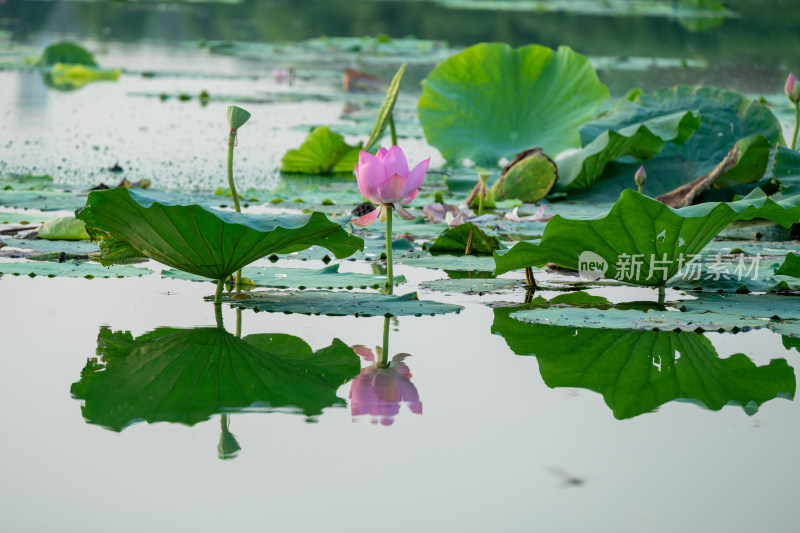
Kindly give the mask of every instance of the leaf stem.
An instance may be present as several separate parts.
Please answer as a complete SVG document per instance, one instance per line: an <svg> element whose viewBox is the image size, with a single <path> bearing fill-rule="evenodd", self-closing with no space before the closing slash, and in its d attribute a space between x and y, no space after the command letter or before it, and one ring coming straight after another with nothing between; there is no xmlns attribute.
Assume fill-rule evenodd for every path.
<svg viewBox="0 0 800 533"><path fill-rule="evenodd" d="M389 340L389 332L390 318L388 315L384 317L383 340L383 348L381 353L377 362L377 366L380 368L388 368Z"/></svg>
<svg viewBox="0 0 800 533"><path fill-rule="evenodd" d="M397 137L395 125L393 117L393 113L390 113L388 119L390 130L392 145L395 146L397 145Z"/></svg>
<svg viewBox="0 0 800 533"><path fill-rule="evenodd" d="M233 153L236 142L237 130L231 127L228 142L227 169L227 175L229 187L230 188L234 204L234 208L237 213L241 213L241 208L239 202L238 196L233 177ZM236 273L235 280L235 292L239 293L241 289L241 276L242 272L240 268Z"/></svg>
<svg viewBox="0 0 800 533"><path fill-rule="evenodd" d="M392 226L393 206L386 204L385 206L386 212L386 250L387 272L387 280L385 286L385 293L389 295L393 294L393 273L392 250Z"/></svg>
<svg viewBox="0 0 800 533"><path fill-rule="evenodd" d="M794 104L795 106L795 126L794 131L792 136L791 147L792 150L795 150L798 133L798 129L800 126L800 102L798 102Z"/></svg>
<svg viewBox="0 0 800 533"><path fill-rule="evenodd" d="M217 286L215 295L214 300L214 306L220 306L222 302L221 300L222 292L223 294L225 279L221 279L217 281Z"/></svg>
<svg viewBox="0 0 800 533"><path fill-rule="evenodd" d="M665 304L665 286L663 285L659 285L658 288L658 304L662 306Z"/></svg>
<svg viewBox="0 0 800 533"><path fill-rule="evenodd" d="M236 336L241 339L242 325L242 309L237 307L236 312Z"/></svg>

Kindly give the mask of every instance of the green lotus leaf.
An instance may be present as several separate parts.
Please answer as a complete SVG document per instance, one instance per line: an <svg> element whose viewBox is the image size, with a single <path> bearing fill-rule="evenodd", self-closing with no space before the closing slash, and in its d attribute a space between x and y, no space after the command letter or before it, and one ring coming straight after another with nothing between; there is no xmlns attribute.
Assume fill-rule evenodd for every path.
<svg viewBox="0 0 800 533"><path fill-rule="evenodd" d="M46 66L52 66L58 63L66 64L96 66L98 65L92 54L82 47L74 43L67 41L63 41L46 47L39 59L39 65Z"/></svg>
<svg viewBox="0 0 800 533"><path fill-rule="evenodd" d="M733 221L763 218L787 227L800 220L800 195L776 203L758 189L740 201L705 203L678 209L671 208L657 201L627 189L604 217L585 220L566 219L556 214L545 227L542 239L536 244L524 241L516 244L510 250L495 252L496 274L531 266L542 266L551 261L561 267L581 270L579 256L590 251L597 263L605 263L604 277L635 284L652 286L663 285L693 258L723 229Z"/></svg>
<svg viewBox="0 0 800 533"><path fill-rule="evenodd" d="M547 154L553 156L566 149L580 146L578 126L593 116L598 105L609 97L609 91L598 79L595 71L587 58L564 46L555 51L541 45L530 45L515 49L503 43L481 43L454 55L439 65L423 82L423 92L418 104L419 119L429 143L440 150L445 158L452 161L470 159L480 164L494 164L501 158L510 158L527 148L540 147Z"/></svg>
<svg viewBox="0 0 800 533"><path fill-rule="evenodd" d="M691 401L716 412L732 402L742 406L748 415L753 415L763 403L778 397L793 399L797 383L794 372L785 359L775 359L765 366L756 366L748 357L740 353L722 359L706 336L692 332L637 331L614 329L579 328L525 323L509 318L516 308L497 308L491 332L503 336L512 351L519 355L535 355L544 382L550 387L584 388L600 393L616 419L626 419L654 411L664 404L676 400Z"/></svg>
<svg viewBox="0 0 800 533"><path fill-rule="evenodd" d="M800 278L800 255L793 253L786 254L786 256L784 261L775 272L775 275L791 276L792 277Z"/></svg>
<svg viewBox="0 0 800 533"><path fill-rule="evenodd" d="M214 414L247 411L269 412L279 410L302 413L307 416L319 415L325 407L346 405L344 400L336 396L337 388L359 373L359 359L349 347L336 338L329 347L314 352L301 338L283 334L266 334L250 335L240 339L220 328L177 329L160 328L136 338L128 332L114 332L103 326L98 336L98 358L90 359L81 373L81 379L71 386L72 397L83 401L82 414L88 422L118 431L137 421L178 423L190 425L206 420Z"/></svg>
<svg viewBox="0 0 800 533"><path fill-rule="evenodd" d="M40 239L55 240L89 240L90 238L86 231L84 222L72 216L62 217L48 221L38 228L37 234Z"/></svg>
<svg viewBox="0 0 800 533"><path fill-rule="evenodd" d="M666 144L658 155L644 164L648 174L645 190L651 196L662 194L711 171L722 161L737 141L755 135L763 135L771 145L784 141L779 121L765 104L755 100L750 100L738 92L711 87L678 86L653 93L639 93L632 100L622 99L608 115L583 125L579 132L584 147L609 129L616 131L660 117L691 111L700 114L700 127L683 145L672 143ZM632 187L632 177L636 167L622 165L609 167L593 189L617 196L623 189ZM746 165L742 165L736 178L737 182L756 180L762 176L766 158L766 154L754 150ZM762 157L764 162L752 163L755 157Z"/></svg>
<svg viewBox="0 0 800 533"><path fill-rule="evenodd" d="M670 142L680 144L685 143L698 128L701 122L699 114L692 111L679 112L655 117L636 124L632 124L617 131L608 130L600 134L580 150L563 158L558 161L559 180L557 185L559 189L581 188L588 187L599 179L608 163L626 156L632 156L640 160L649 158L661 151L664 145Z"/></svg>
<svg viewBox="0 0 800 533"><path fill-rule="evenodd" d="M558 169L555 162L539 150L534 151L514 164L490 189L488 196L493 196L497 199L509 199L513 198L530 203L536 203L549 194L559 177ZM483 203L487 207L496 207L496 202L492 199Z"/></svg>
<svg viewBox="0 0 800 533"><path fill-rule="evenodd" d="M398 70L391 81L385 98L378 111L376 121L368 139L364 146L364 150L368 151L380 140L387 125L392 117L393 110L398 96L401 82L407 66L405 62Z"/></svg>
<svg viewBox="0 0 800 533"><path fill-rule="evenodd" d="M772 168L772 174L774 178L778 180L781 186L781 193L784 195L794 195L800 193L800 153L784 146L778 146L774 164Z"/></svg>
<svg viewBox="0 0 800 533"><path fill-rule="evenodd" d="M363 249L363 240L347 233L341 226L348 221L337 222L329 220L323 213L274 216L236 213L195 205L180 205L172 202L167 195L133 189L120 188L89 193L86 206L77 212L76 216L85 222L88 233L95 239L101 239L101 256L105 262L113 262L115 258L128 254L131 248L141 255L190 273L213 279L224 279L237 270L262 257L275 253L289 253L317 245L327 248L339 259Z"/></svg>
<svg viewBox="0 0 800 533"><path fill-rule="evenodd" d="M426 289L450 293L476 294L491 293L522 287L523 283L519 280L509 279L481 278L469 278L443 279L424 282L419 285L421 289Z"/></svg>
<svg viewBox="0 0 800 533"><path fill-rule="evenodd" d="M357 292L331 292L306 290L274 292L260 291L249 293L244 299L241 294L236 297L224 296L223 301L230 303L235 307L250 309L257 311L292 313L337 316L416 316L458 313L463 308L455 305L426 300L419 300L416 292L403 295L391 295Z"/></svg>
<svg viewBox="0 0 800 533"><path fill-rule="evenodd" d="M352 172L358 160L358 154L361 148L360 144L354 147L346 143L343 136L330 130L326 125L313 130L299 148L288 150L281 159L281 171L289 173L314 174L326 174L342 172Z"/></svg>
<svg viewBox="0 0 800 533"><path fill-rule="evenodd" d="M467 243L471 242L470 246L471 250L470 254L481 255L489 255L501 248L499 240L496 236L490 235L477 226L470 222L468 222L451 228L449 228L439 235L431 245L429 249L432 253L440 252L455 252L464 254L466 249Z"/></svg>

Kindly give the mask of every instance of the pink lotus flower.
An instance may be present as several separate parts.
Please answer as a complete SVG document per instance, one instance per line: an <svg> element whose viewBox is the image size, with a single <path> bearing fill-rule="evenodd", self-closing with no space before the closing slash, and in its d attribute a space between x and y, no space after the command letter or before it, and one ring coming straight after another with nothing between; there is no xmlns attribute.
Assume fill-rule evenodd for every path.
<svg viewBox="0 0 800 533"><path fill-rule="evenodd" d="M415 217L399 204L409 204L415 198L429 168L430 158L418 163L409 173L409 167L405 156L401 148L397 146L393 146L389 149L381 147L375 156L362 150L359 155L359 161L355 168L356 175L359 188L364 197L381 207L350 221L356 226L365 226L372 224L378 217L380 213L388 207L393 208L405 219L409 220Z"/></svg>
<svg viewBox="0 0 800 533"><path fill-rule="evenodd" d="M412 376L408 367L403 360L410 355L401 353L394 356L388 366L384 368L376 364L363 368L358 376L352 382L350 391L351 411L352 416L371 415L373 424L380 423L387 426L394 422L394 417L399 413L401 402L407 403L412 413L422 414L422 407L417 390L410 380ZM364 346L353 346L353 350L364 359L371 362L375 362L375 357L372 351ZM380 357L382 351L381 347L376 347Z"/></svg>
<svg viewBox="0 0 800 533"><path fill-rule="evenodd" d="M793 74L795 73L790 73L786 81L784 89L787 96L793 103L797 104L800 100L800 80Z"/></svg>

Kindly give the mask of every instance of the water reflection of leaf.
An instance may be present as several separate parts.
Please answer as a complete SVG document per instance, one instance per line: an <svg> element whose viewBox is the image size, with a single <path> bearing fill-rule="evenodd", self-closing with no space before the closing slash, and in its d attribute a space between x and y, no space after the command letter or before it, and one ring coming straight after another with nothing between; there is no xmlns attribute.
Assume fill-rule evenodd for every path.
<svg viewBox="0 0 800 533"><path fill-rule="evenodd" d="M98 358L91 358L82 372L80 381L72 385L72 396L83 401L82 414L90 422L118 431L139 420L150 422L174 422L192 425L205 420L217 413L285 410L310 416L319 415L326 406L345 406L345 401L335 395L337 388L359 372L358 358L349 347L336 338L329 347L314 352L301 338L282 334L261 334L238 338L219 328L176 329L160 328L136 338L128 332L113 332L104 326L98 336Z"/></svg>
<svg viewBox="0 0 800 533"><path fill-rule="evenodd" d="M492 332L502 335L513 352L519 355L536 355L543 381L550 387L577 387L599 392L617 419L630 418L653 411L665 403L675 400L686 400L716 411L730 403L741 405L749 415L755 414L762 403L777 397L793 399L796 386L794 371L784 359L774 359L767 365L759 367L743 354L736 354L724 359L720 358L710 341L703 335L692 332L667 332L577 328L523 323L509 317L519 308L496 308Z"/></svg>

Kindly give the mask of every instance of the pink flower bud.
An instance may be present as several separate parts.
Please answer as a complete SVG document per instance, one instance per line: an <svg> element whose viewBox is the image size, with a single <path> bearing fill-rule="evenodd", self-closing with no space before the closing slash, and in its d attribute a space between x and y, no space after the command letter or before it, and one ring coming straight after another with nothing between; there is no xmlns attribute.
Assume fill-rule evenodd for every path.
<svg viewBox="0 0 800 533"><path fill-rule="evenodd" d="M784 89L785 93L789 100L796 104L800 101L800 80L796 77L794 73L790 73L786 81Z"/></svg>

